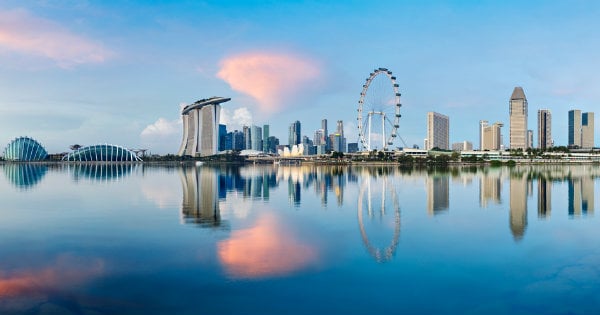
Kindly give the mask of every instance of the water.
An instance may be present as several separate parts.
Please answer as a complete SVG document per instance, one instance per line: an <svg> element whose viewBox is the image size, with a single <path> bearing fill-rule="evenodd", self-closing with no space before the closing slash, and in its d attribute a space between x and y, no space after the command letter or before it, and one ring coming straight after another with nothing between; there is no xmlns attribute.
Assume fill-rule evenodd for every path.
<svg viewBox="0 0 600 315"><path fill-rule="evenodd" d="M417 170L394 167L321 167L312 166L176 167L123 164L112 165L0 164L0 306L1 314L368 314L591 314L600 309L600 231L594 203L600 169L596 166L529 166L509 168L478 168Z"/></svg>

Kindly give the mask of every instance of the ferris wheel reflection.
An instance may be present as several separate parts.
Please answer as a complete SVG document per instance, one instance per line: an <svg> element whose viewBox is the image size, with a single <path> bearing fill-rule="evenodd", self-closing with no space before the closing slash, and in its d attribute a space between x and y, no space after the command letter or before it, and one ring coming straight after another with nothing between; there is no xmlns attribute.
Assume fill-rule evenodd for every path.
<svg viewBox="0 0 600 315"><path fill-rule="evenodd" d="M375 178L369 177L363 181L360 188L357 207L359 228L364 245L372 257L379 263L383 263L391 260L395 254L396 249L398 245L400 233L400 209L394 183L391 179L385 178ZM380 238L385 232L386 228L393 230L391 240L387 246L380 246L374 245ZM372 236L370 238L367 232L368 228Z"/></svg>

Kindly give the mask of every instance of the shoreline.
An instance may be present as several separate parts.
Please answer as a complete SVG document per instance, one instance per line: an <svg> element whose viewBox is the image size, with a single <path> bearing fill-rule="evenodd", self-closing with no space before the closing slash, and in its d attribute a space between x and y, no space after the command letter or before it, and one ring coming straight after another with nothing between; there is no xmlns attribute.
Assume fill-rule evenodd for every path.
<svg viewBox="0 0 600 315"><path fill-rule="evenodd" d="M88 164L112 164L116 165L123 164L162 165L174 166L179 165L205 165L209 166L228 165L254 165L299 166L305 165L328 166L395 166L418 167L475 166L489 167L493 167L519 165L583 165L598 164L600 167L600 161L596 160L558 160L520 159L501 161L494 163L494 161L472 162L449 161L444 163L410 162L410 163L394 161L354 161L322 160L318 161L312 160L296 160L285 162L287 160L283 159L278 163L263 160L259 161L248 160L242 161L205 161L197 160L175 161L136 161L132 162L116 161L25 161L0 161L0 165L8 164L29 165L65 165Z"/></svg>

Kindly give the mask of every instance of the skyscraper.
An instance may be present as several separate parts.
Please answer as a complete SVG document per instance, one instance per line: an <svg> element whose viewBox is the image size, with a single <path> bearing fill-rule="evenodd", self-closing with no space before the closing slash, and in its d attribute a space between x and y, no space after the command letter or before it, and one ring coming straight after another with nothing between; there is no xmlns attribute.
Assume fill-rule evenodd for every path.
<svg viewBox="0 0 600 315"><path fill-rule="evenodd" d="M546 149L552 147L551 124L551 114L550 110L546 109L539 109L538 112L538 148L542 149Z"/></svg>
<svg viewBox="0 0 600 315"><path fill-rule="evenodd" d="M251 132L251 128L247 126L243 126L244 142L244 148L242 149L251 149L252 147L252 140L251 136L252 136Z"/></svg>
<svg viewBox="0 0 600 315"><path fill-rule="evenodd" d="M534 144L533 135L533 130L527 130L527 148L533 148L533 142Z"/></svg>
<svg viewBox="0 0 600 315"><path fill-rule="evenodd" d="M449 135L449 117L435 112L427 112L427 133L426 150L430 150L436 147L440 149L449 150L450 146Z"/></svg>
<svg viewBox="0 0 600 315"><path fill-rule="evenodd" d="M289 131L289 146L291 147L294 145L300 144L301 142L301 125L299 121L295 121L294 123L290 124Z"/></svg>
<svg viewBox="0 0 600 315"><path fill-rule="evenodd" d="M481 150L500 150L501 148L502 142L501 127L503 127L503 124L499 122L495 122L494 124L483 127L483 138Z"/></svg>
<svg viewBox="0 0 600 315"><path fill-rule="evenodd" d="M252 124L251 129L251 147L247 149L251 149L257 151L262 151L263 149L262 139L263 135L262 128L258 126Z"/></svg>
<svg viewBox="0 0 600 315"><path fill-rule="evenodd" d="M522 87L515 87L512 94L509 102L510 130L510 149L520 149L524 150L527 149L527 131L528 103Z"/></svg>
<svg viewBox="0 0 600 315"><path fill-rule="evenodd" d="M323 131L324 139L325 139L323 144L325 145L325 151L330 150L330 145L328 140L329 138L327 122L327 119L323 119L321 123L322 124L321 128Z"/></svg>
<svg viewBox="0 0 600 315"><path fill-rule="evenodd" d="M269 132L269 125L265 124L264 126L263 124L263 135L262 139L263 145L262 151L265 152L269 152L268 143L268 139L270 135Z"/></svg>
<svg viewBox="0 0 600 315"><path fill-rule="evenodd" d="M479 125L479 150L484 150L484 128L488 126L488 121L486 120L480 120Z"/></svg>
<svg viewBox="0 0 600 315"><path fill-rule="evenodd" d="M581 147L581 110L570 110L568 113L568 146L571 147L577 147L577 148Z"/></svg>
<svg viewBox="0 0 600 315"><path fill-rule="evenodd" d="M344 135L343 121L342 120L338 120L337 123L336 133L340 135L340 141L341 141L340 145L338 149L340 149L339 152L346 152L346 139Z"/></svg>
<svg viewBox="0 0 600 315"><path fill-rule="evenodd" d="M183 131L182 143L178 152L179 156L189 155L190 156L205 156L217 154L219 146L219 131L220 109L220 104L229 101L231 98L215 97L207 99L203 99L184 107L182 111Z"/></svg>
<svg viewBox="0 0 600 315"><path fill-rule="evenodd" d="M584 148L594 148L594 113L590 112L582 113L582 127L581 136L582 134L581 147Z"/></svg>

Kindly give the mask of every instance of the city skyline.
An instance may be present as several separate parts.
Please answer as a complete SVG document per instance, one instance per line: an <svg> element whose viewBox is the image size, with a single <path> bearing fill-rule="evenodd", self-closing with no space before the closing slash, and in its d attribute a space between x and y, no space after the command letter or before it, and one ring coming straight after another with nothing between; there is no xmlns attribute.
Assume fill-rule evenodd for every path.
<svg viewBox="0 0 600 315"><path fill-rule="evenodd" d="M350 2L311 3L213 2L194 3L174 2L149 5L145 2L131 1L127 6L117 3L83 3L22 1L6 0L0 6L2 88L0 95L0 142L7 143L17 136L30 136L45 144L50 152L66 152L70 144L116 143L129 148L148 148L157 153L175 153L180 142L182 129L179 113L182 106L211 95L231 96L232 102L223 107L222 122L240 131L243 124L271 125L270 134L284 140L290 123L299 119L310 138L323 118L343 121L348 142L356 142L357 130L355 112L363 79L375 68L388 67L396 75L402 97L402 116L398 133L410 145L423 143L427 111L444 112L454 121L449 143L461 141L477 142L477 122L483 119L508 123L507 99L515 85L526 88L530 110L549 109L553 114L552 132L556 145L567 145L567 111L575 107L589 113L600 100L600 93L594 88L600 79L594 66L598 63L594 54L600 47L600 42L594 32L600 4L590 1L567 3L542 1L523 4L512 1L476 4L459 1L407 2ZM528 126L536 126L535 115L529 115ZM506 23L506 15L518 19L520 23ZM508 131L506 127L504 144L508 146ZM365 26L355 21L373 21ZM369 49L351 49L358 44Z"/></svg>

